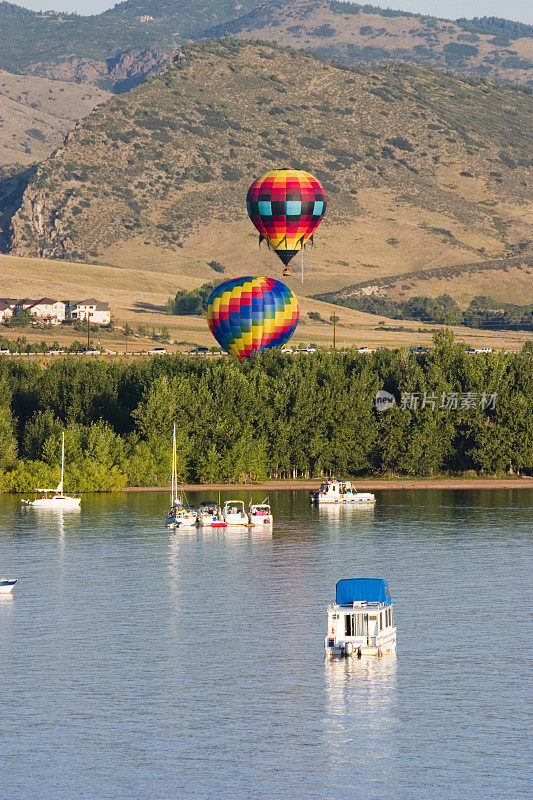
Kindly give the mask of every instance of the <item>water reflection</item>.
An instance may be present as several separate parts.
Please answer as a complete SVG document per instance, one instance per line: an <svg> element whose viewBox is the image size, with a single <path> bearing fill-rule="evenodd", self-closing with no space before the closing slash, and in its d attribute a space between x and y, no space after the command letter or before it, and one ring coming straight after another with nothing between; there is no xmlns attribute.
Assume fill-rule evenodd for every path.
<svg viewBox="0 0 533 800"><path fill-rule="evenodd" d="M375 507L372 505L342 504L333 504L329 505L323 504L318 507L318 513L321 521L328 524L332 530L336 530L343 526L348 522L365 521L371 520L374 516Z"/></svg>
<svg viewBox="0 0 533 800"><path fill-rule="evenodd" d="M326 712L324 728L324 743L329 755L328 759L332 781L345 783L354 778L353 770L347 769L345 754L349 748L351 762L364 770L371 769L377 782L383 779L383 768L394 756L397 747L391 741L391 733L397 726L397 697L396 654L380 658L366 657L359 659L329 659L325 661Z"/></svg>

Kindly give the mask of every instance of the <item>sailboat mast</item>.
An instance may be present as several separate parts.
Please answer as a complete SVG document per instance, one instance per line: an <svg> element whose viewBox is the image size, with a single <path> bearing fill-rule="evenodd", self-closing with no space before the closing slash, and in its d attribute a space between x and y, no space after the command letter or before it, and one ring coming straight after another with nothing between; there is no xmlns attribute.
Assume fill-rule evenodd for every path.
<svg viewBox="0 0 533 800"><path fill-rule="evenodd" d="M56 490L56 493L62 495L63 493L64 471L64 455L65 435L63 430L62 435L62 439L61 462L61 477L60 482Z"/></svg>
<svg viewBox="0 0 533 800"><path fill-rule="evenodd" d="M173 492L172 501L173 504L177 502L177 459L176 436L176 427L174 422L173 429L173 452L172 475L172 494Z"/></svg>

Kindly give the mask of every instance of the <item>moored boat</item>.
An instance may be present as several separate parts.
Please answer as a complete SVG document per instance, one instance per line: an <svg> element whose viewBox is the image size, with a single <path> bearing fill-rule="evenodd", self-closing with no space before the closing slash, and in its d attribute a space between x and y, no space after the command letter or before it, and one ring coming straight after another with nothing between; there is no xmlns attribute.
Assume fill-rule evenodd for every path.
<svg viewBox="0 0 533 800"><path fill-rule="evenodd" d="M197 512L197 524L201 527L226 527L226 524L222 518L219 504L215 501L203 501L199 506Z"/></svg>
<svg viewBox="0 0 533 800"><path fill-rule="evenodd" d="M63 493L64 483L64 464L65 442L65 435L63 431L62 436L61 465L61 478L58 486L54 489L36 489L37 493L43 492L43 496L37 497L33 500L23 499L21 502L28 506L39 509L62 510L71 510L80 508L81 498L66 495Z"/></svg>
<svg viewBox="0 0 533 800"><path fill-rule="evenodd" d="M344 503L368 505L376 502L374 494L366 492L358 492L356 488L352 486L351 482L344 480L329 479L322 483L319 490L310 493L311 502L319 504L342 504Z"/></svg>
<svg viewBox="0 0 533 800"><path fill-rule="evenodd" d="M340 579L336 586L336 603L328 607L328 632L325 639L325 649L327 657L338 656L346 657L357 656L380 656L396 652L396 629L394 625L393 608L387 581L379 578Z"/></svg>
<svg viewBox="0 0 533 800"><path fill-rule="evenodd" d="M252 504L250 501L248 518L250 526L254 527L259 526L273 526L273 517L267 497L263 502L259 504Z"/></svg>
<svg viewBox="0 0 533 800"><path fill-rule="evenodd" d="M176 426L174 422L173 429L172 472L171 487L171 507L166 517L166 526L173 529L180 528L191 528L196 527L197 521L197 515L196 511L192 505L187 503L184 492L178 489L177 468Z"/></svg>
<svg viewBox="0 0 533 800"><path fill-rule="evenodd" d="M225 523L226 521L227 526L248 526L249 523L243 500L227 500L224 505L222 513L222 518Z"/></svg>
<svg viewBox="0 0 533 800"><path fill-rule="evenodd" d="M12 592L15 585L18 579L0 579L0 594L9 594Z"/></svg>

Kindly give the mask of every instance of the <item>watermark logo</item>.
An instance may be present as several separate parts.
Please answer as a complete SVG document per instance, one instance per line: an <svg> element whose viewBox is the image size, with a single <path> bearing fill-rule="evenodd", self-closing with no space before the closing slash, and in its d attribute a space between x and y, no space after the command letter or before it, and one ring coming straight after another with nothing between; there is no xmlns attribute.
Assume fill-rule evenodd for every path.
<svg viewBox="0 0 533 800"><path fill-rule="evenodd" d="M424 392L402 392L399 408L404 410L427 409L425 408L444 410L463 410L479 408L482 410L495 410L497 399L497 393L482 392L482 393L469 391L467 392L443 392L439 397L432 393Z"/></svg>
<svg viewBox="0 0 533 800"><path fill-rule="evenodd" d="M375 405L376 409L380 412L392 408L396 403L395 396L385 390L381 389L376 393L375 400Z"/></svg>

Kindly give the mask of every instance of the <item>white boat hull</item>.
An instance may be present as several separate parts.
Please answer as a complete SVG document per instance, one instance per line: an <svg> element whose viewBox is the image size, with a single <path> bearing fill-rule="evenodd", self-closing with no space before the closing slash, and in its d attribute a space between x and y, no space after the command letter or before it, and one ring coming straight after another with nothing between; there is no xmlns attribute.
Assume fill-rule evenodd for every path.
<svg viewBox="0 0 533 800"><path fill-rule="evenodd" d="M249 525L252 527L266 527L264 526L272 527L273 523L273 519L272 515L256 516L250 515L249 520Z"/></svg>
<svg viewBox="0 0 533 800"><path fill-rule="evenodd" d="M333 499L322 497L319 494L317 501L319 505L331 505L354 504L368 505L369 504L375 504L376 500L374 495L369 493L362 493L356 495L340 497Z"/></svg>
<svg viewBox="0 0 533 800"><path fill-rule="evenodd" d="M18 579L6 579L0 581L0 594L11 594Z"/></svg>
<svg viewBox="0 0 533 800"><path fill-rule="evenodd" d="M230 515L225 515L224 520L228 527L248 527L248 520L247 516L243 517L239 515Z"/></svg>
<svg viewBox="0 0 533 800"><path fill-rule="evenodd" d="M359 642L356 640L336 640L333 647L328 646L329 637L326 637L325 643L326 657L357 658L364 656L379 657L396 653L396 631L395 630L384 637L378 637L376 641Z"/></svg>
<svg viewBox="0 0 533 800"><path fill-rule="evenodd" d="M38 498L32 501L23 501L27 505L33 508L51 510L71 510L80 508L81 498L74 498L65 496L65 497L42 498Z"/></svg>

